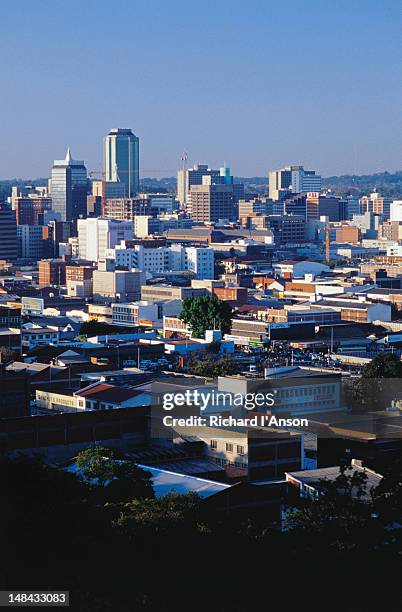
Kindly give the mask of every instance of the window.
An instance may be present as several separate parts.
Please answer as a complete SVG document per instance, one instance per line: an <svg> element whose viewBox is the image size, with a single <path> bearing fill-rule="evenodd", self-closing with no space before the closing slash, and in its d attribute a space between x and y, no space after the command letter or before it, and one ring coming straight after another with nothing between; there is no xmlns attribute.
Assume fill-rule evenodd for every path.
<svg viewBox="0 0 402 612"><path fill-rule="evenodd" d="M210 448L214 450L218 449L217 448L217 440L211 440L210 443Z"/></svg>
<svg viewBox="0 0 402 612"><path fill-rule="evenodd" d="M237 453L240 455L244 455L244 446L238 445L237 446Z"/></svg>
<svg viewBox="0 0 402 612"><path fill-rule="evenodd" d="M226 451L229 452L233 452L233 444L231 443L226 443Z"/></svg>

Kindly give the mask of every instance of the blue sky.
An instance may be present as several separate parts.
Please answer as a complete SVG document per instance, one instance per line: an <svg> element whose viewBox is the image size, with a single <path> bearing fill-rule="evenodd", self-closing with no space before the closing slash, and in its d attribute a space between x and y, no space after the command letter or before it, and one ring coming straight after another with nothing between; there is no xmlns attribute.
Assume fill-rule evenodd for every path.
<svg viewBox="0 0 402 612"><path fill-rule="evenodd" d="M289 163L300 163L318 170L324 175L402 169L402 36L402 3L398 0L229 0L196 2L177 0L68 0L17 0L2 3L0 23L1 94L0 99L0 178L48 176L53 158L63 157L68 144L75 158L84 159L89 170L100 170L103 135L112 127L131 127L141 140L141 176L172 176L179 167L182 150L188 151L190 163L203 162L217 167L225 161L237 175L264 175L270 169Z"/></svg>

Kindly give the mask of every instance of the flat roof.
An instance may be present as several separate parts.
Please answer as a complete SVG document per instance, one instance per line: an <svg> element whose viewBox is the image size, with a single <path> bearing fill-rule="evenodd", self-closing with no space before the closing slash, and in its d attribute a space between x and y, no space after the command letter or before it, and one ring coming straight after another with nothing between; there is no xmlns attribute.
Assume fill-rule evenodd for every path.
<svg viewBox="0 0 402 612"><path fill-rule="evenodd" d="M192 476L169 471L141 464L136 464L141 468L151 473L155 495L157 497L161 497L167 494L172 493L185 494L191 492L198 494L200 497L205 498L231 487L231 485L221 483Z"/></svg>

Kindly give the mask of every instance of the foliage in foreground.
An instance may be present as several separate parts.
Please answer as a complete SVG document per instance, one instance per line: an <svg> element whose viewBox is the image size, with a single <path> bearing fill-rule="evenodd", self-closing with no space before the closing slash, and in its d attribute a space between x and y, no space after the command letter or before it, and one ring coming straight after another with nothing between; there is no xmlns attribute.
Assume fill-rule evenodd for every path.
<svg viewBox="0 0 402 612"><path fill-rule="evenodd" d="M258 521L251 515L238 518L225 514L221 516L208 512L203 501L194 495L170 495L163 498L126 498L114 503L103 499L93 490L100 488L65 471L45 466L35 460L2 458L0 462L2 497L0 520L5 528L3 538L3 565L0 577L0 588L71 590L71 610L116 612L214 609L224 612L243 612L254 609L266 609L267 601L281 605L281 609L291 609L300 602L300 594L314 587L308 608L333 606L345 610L396 610L402 604L398 580L401 570L401 537L399 529L389 529L390 521L402 521L401 490L402 468L395 465L368 503L351 495L357 486L364 490L365 482L351 482L348 474L341 475L337 487L331 485L319 501L305 500L295 510L295 523L288 532L278 532L263 518ZM329 602L328 581L336 576L336 588L331 589ZM366 585L379 584L386 579L383 589L371 589Z"/></svg>

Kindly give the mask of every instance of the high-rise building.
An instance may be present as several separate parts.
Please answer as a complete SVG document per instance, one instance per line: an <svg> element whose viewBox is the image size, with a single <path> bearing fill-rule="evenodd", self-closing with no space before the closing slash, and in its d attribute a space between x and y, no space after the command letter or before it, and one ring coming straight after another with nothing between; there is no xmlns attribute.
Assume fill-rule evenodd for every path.
<svg viewBox="0 0 402 612"><path fill-rule="evenodd" d="M223 182L219 170L210 169L208 165L204 164L197 164L186 170L179 170L177 176L177 198L182 206L188 205L189 196L192 185L202 185L204 176L211 176L214 183L219 182Z"/></svg>
<svg viewBox="0 0 402 612"><path fill-rule="evenodd" d="M89 261L97 261L105 257L106 250L113 248L123 240L129 240L133 238L133 224L128 221L118 221L113 219L99 218L78 219L78 234L79 258Z"/></svg>
<svg viewBox="0 0 402 612"><path fill-rule="evenodd" d="M298 194L296 193L319 192L321 189L321 176L317 175L315 171L310 170L306 170L301 166L288 166L279 170L269 172L269 198L273 200L279 200L285 198L289 193Z"/></svg>
<svg viewBox="0 0 402 612"><path fill-rule="evenodd" d="M104 170L106 182L122 183L125 187L124 197L129 198L137 194L139 190L139 138L133 134L132 129L115 128L110 130L108 134L104 139Z"/></svg>
<svg viewBox="0 0 402 612"><path fill-rule="evenodd" d="M0 208L0 260L12 260L16 259L18 255L17 244L17 230L15 212L7 208Z"/></svg>
<svg viewBox="0 0 402 612"><path fill-rule="evenodd" d="M39 195L35 196L18 196L14 199L13 206L16 213L16 219L17 225L40 225L43 221L43 213L52 209L52 199L48 196L42 196Z"/></svg>
<svg viewBox="0 0 402 612"><path fill-rule="evenodd" d="M186 207L187 211L191 214L191 204L192 186L207 184L220 185L227 185L232 187L232 200L235 205L244 197L244 184L234 183L234 179L230 172L230 168L225 166L217 170L209 168L209 166L204 164L196 164L192 168L185 170L179 170L177 176L177 198L182 207ZM235 213L234 217L237 217L237 210Z"/></svg>
<svg viewBox="0 0 402 612"><path fill-rule="evenodd" d="M382 215L383 220L389 220L391 215L391 198L387 198L382 196L375 190L368 196L364 196L359 200L362 214L366 212L372 212L378 215Z"/></svg>
<svg viewBox="0 0 402 612"><path fill-rule="evenodd" d="M55 160L52 170L51 186L51 190L53 210L59 213L62 221L70 221L76 219L80 216L86 216L87 206L87 171L83 161L73 160L71 154L70 149L68 148L65 160Z"/></svg>
<svg viewBox="0 0 402 612"><path fill-rule="evenodd" d="M191 198L191 217L194 221L207 222L215 222L221 219L233 219L235 215L233 200L233 190L232 185L221 184L202 184L200 185L193 185L190 192ZM208 177L204 178L205 183Z"/></svg>
<svg viewBox="0 0 402 612"><path fill-rule="evenodd" d="M17 225L18 255L20 258L34 260L38 261L46 255L45 251L48 243L44 234L44 227L39 225Z"/></svg>

